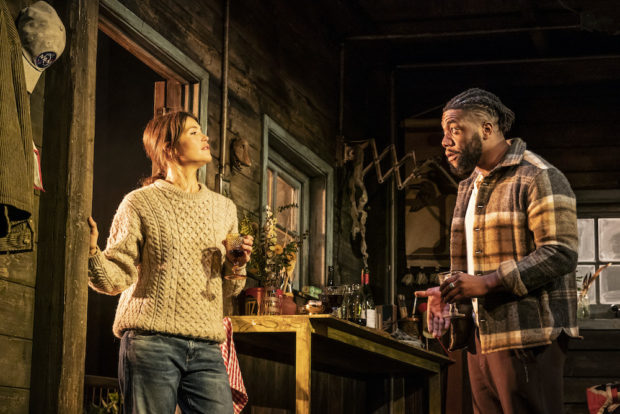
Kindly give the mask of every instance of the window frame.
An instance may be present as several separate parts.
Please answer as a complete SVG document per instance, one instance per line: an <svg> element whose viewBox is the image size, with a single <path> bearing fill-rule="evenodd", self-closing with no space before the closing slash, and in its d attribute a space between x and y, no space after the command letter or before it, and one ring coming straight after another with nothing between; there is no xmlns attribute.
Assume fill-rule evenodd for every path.
<svg viewBox="0 0 620 414"><path fill-rule="evenodd" d="M295 170L308 177L302 190L300 196L307 209L305 217L302 212L301 232L309 230L309 238L304 242L300 267L300 277L296 280L300 287L307 284L321 286L325 284L327 276L327 268L333 264L333 216L334 172L333 167L289 133L265 113L263 117L263 129L261 159L262 172L261 187L261 204L260 218L263 223L265 216L264 207L268 199L267 195L268 169L270 162L274 162L294 177L290 172ZM324 212L324 222L316 219L312 214L314 212ZM322 263L312 263L308 258L312 256L324 259ZM322 255L316 255L312 250L318 248L323 249ZM323 223L323 235L317 222ZM288 166L295 167L290 171L286 167Z"/></svg>
<svg viewBox="0 0 620 414"><path fill-rule="evenodd" d="M582 265L594 266L595 270L610 261L600 259L599 250L599 219L620 218L620 190L589 190L575 191L577 202L577 219L593 219L594 243L594 260L582 261L578 259L577 266ZM589 295L591 303L597 312L605 314L610 305L601 303L600 275L590 289ZM612 265L620 265L620 261L612 261Z"/></svg>
<svg viewBox="0 0 620 414"><path fill-rule="evenodd" d="M277 212L275 207L277 196L276 186L278 176L298 192L298 199L299 209L297 209L298 219L298 225L295 231L298 235L302 234L309 229L309 177L285 160L282 156L275 152L271 152L268 162L267 169L271 169L275 174L272 178L272 193L271 198L272 202L270 206L275 217L277 217ZM293 284L293 288L298 290L301 289L300 283L308 279L308 269L306 262L308 256L309 248L308 243L302 244L302 250L299 255L295 270L295 278ZM269 195L267 194L268 184L265 189L266 200L269 200Z"/></svg>

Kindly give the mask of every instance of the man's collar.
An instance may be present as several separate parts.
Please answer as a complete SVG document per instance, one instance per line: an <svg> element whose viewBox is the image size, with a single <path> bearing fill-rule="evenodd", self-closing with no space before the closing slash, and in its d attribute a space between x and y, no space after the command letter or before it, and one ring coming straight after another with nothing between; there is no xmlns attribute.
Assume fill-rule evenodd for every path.
<svg viewBox="0 0 620 414"><path fill-rule="evenodd" d="M506 141L510 146L509 148L500 162L492 170L498 169L504 167L512 166L520 164L523 158L524 153L526 149L526 143L519 138L514 138Z"/></svg>
<svg viewBox="0 0 620 414"><path fill-rule="evenodd" d="M509 147L499 163L489 172L489 175L493 174L493 172L501 168L512 166L520 164L523 158L526 147L526 143L522 139L518 138L514 138L507 140ZM465 180L467 184L471 183L479 173L478 169L476 167L471 175Z"/></svg>

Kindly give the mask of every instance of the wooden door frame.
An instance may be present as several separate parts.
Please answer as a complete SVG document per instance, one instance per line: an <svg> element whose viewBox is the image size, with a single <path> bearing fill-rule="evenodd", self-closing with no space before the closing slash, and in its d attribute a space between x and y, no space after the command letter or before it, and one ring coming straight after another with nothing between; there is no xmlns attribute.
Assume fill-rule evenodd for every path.
<svg viewBox="0 0 620 414"><path fill-rule="evenodd" d="M99 29L154 71L165 79L175 80L183 84L200 84L200 90L198 100L198 117L202 130L207 134L208 120L209 73L131 11L117 0L99 0L100 7L99 20ZM206 185L206 165L199 169L199 181Z"/></svg>
<svg viewBox="0 0 620 414"><path fill-rule="evenodd" d="M87 271L89 236L87 219L91 212L92 200L95 116L97 35L100 28L121 37L129 41L123 46L143 61L148 58L148 67L158 66L156 72L165 74L171 78L200 83L199 121L206 132L209 73L182 53L173 45L116 0L49 0L66 27L67 45L64 54L45 76L45 103L43 137L43 173L46 178L46 192L41 195L36 276L36 287L30 387L30 412L63 413L82 413L86 342L88 283Z"/></svg>

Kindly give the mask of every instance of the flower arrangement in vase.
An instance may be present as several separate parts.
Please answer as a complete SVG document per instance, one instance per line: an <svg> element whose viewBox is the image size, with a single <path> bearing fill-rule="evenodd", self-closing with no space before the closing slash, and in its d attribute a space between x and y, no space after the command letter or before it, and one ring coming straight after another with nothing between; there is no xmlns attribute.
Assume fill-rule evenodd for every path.
<svg viewBox="0 0 620 414"><path fill-rule="evenodd" d="M270 207L265 206L265 221L261 228L246 216L240 221L240 233L254 236L255 242L248 268L249 275L254 278L263 286L270 286L282 289L287 294L292 295L292 283L298 255L304 239L308 236L307 232L296 236L291 236L285 226L283 239L279 241L276 229L277 220ZM293 208L298 208L297 204L289 204L278 208L277 213Z"/></svg>

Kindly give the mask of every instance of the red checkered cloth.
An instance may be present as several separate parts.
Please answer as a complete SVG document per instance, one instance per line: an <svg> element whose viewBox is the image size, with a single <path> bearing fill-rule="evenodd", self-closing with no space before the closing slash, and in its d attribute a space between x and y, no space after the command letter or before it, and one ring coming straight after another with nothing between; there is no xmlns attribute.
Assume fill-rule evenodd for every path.
<svg viewBox="0 0 620 414"><path fill-rule="evenodd" d="M587 400L589 412L591 414L616 414L620 413L620 382L616 383L610 383L594 386L587 388Z"/></svg>
<svg viewBox="0 0 620 414"><path fill-rule="evenodd" d="M244 384L233 340L233 331L231 319L226 317L222 320L227 334L226 341L220 345L222 352L222 354L229 378L233 401L233 405L235 414L239 414L248 402L248 396Z"/></svg>

